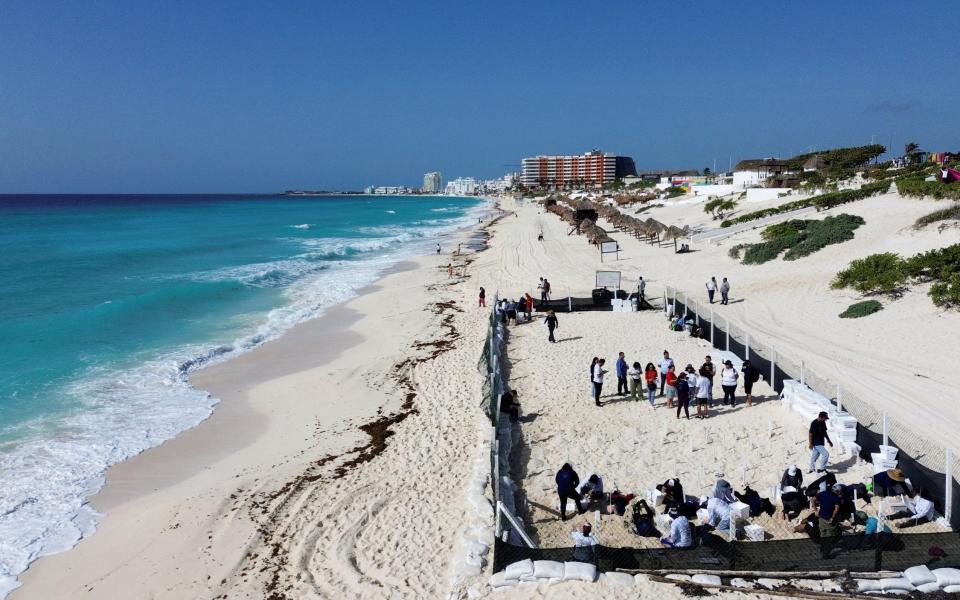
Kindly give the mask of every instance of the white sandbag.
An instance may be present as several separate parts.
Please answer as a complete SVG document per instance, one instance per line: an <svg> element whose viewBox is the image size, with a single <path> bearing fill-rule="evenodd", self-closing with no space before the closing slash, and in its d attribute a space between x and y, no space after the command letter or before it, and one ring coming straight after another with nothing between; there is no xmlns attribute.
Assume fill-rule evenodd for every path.
<svg viewBox="0 0 960 600"><path fill-rule="evenodd" d="M917 586L937 581L937 577L933 573L926 565L919 565L906 569L903 573L903 575L912 585Z"/></svg>
<svg viewBox="0 0 960 600"><path fill-rule="evenodd" d="M730 580L730 585L733 587L748 589L754 589L754 583L745 579L737 577Z"/></svg>
<svg viewBox="0 0 960 600"><path fill-rule="evenodd" d="M664 493L656 489L648 490L648 501L651 506L656 506L664 503Z"/></svg>
<svg viewBox="0 0 960 600"><path fill-rule="evenodd" d="M869 579L856 579L857 587L857 592L860 593L880 592L883 590L879 580Z"/></svg>
<svg viewBox="0 0 960 600"><path fill-rule="evenodd" d="M691 576L684 574L669 574L664 577L667 579L675 581L690 582L691 580Z"/></svg>
<svg viewBox="0 0 960 600"><path fill-rule="evenodd" d="M534 569L533 573L536 578L541 579L545 579L562 578L564 573L564 563L558 561L538 560L533 563Z"/></svg>
<svg viewBox="0 0 960 600"><path fill-rule="evenodd" d="M596 566L590 563L576 562L564 562L563 581L576 581L595 582L597 575Z"/></svg>
<svg viewBox="0 0 960 600"><path fill-rule="evenodd" d="M533 561L529 558L509 564L504 570L505 578L517 580L521 577L527 575L533 576L534 571Z"/></svg>
<svg viewBox="0 0 960 600"><path fill-rule="evenodd" d="M939 586L935 581L933 582L927 583L916 586L916 591L923 593L930 593L935 592L939 590Z"/></svg>
<svg viewBox="0 0 960 600"><path fill-rule="evenodd" d="M774 590L787 584L788 582L782 579L766 578L758 578L756 581L758 585L767 589Z"/></svg>
<svg viewBox="0 0 960 600"><path fill-rule="evenodd" d="M705 574L697 574L692 577L692 582L696 583L714 585L722 585L722 581L721 578L715 575Z"/></svg>
<svg viewBox="0 0 960 600"><path fill-rule="evenodd" d="M600 581L614 586L623 587L632 587L634 583L634 579L633 576L626 573L612 572L605 572L600 577Z"/></svg>
<svg viewBox="0 0 960 600"><path fill-rule="evenodd" d="M951 585L943 588L943 591L947 593L960 593L960 585Z"/></svg>
<svg viewBox="0 0 960 600"><path fill-rule="evenodd" d="M666 514L657 514L654 518L654 523L657 528L666 535L670 530L673 519L670 515Z"/></svg>
<svg viewBox="0 0 960 600"><path fill-rule="evenodd" d="M709 510L703 508L698 509L696 514L697 518L701 524L706 524L709 518Z"/></svg>
<svg viewBox="0 0 960 600"><path fill-rule="evenodd" d="M932 571L940 588L944 589L948 586L960 586L960 569L952 568L940 568L932 570Z"/></svg>
<svg viewBox="0 0 960 600"><path fill-rule="evenodd" d="M510 578L507 577L505 572L501 571L493 574L490 579L490 584L493 589L516 585L518 583L518 579Z"/></svg>
<svg viewBox="0 0 960 600"><path fill-rule="evenodd" d="M743 527L747 538L752 541L756 541L760 542L765 540L765 532L763 527L759 525L754 524Z"/></svg>
<svg viewBox="0 0 960 600"><path fill-rule="evenodd" d="M747 519L749 516L749 512L750 508L748 504L738 501L730 504L730 515L731 519Z"/></svg>
<svg viewBox="0 0 960 600"><path fill-rule="evenodd" d="M909 592L915 590L915 586L905 577L900 577L896 578L884 578L880 580L881 588L883 592L888 593L888 592L905 591Z"/></svg>

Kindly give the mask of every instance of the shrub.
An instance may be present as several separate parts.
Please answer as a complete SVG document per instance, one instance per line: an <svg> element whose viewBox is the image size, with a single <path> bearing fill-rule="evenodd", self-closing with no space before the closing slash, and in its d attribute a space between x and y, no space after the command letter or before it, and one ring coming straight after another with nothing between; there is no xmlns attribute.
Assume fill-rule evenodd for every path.
<svg viewBox="0 0 960 600"><path fill-rule="evenodd" d="M841 318L860 318L877 312L883 309L882 304L876 300L867 300L852 304L838 316Z"/></svg>
<svg viewBox="0 0 960 600"><path fill-rule="evenodd" d="M960 272L960 244L955 244L944 248L928 251L914 256L904 261L904 271L909 277L924 281L938 280L943 281L948 279L954 274Z"/></svg>
<svg viewBox="0 0 960 600"><path fill-rule="evenodd" d="M929 294L932 301L936 306L944 308L956 307L960 307L960 274L954 272L947 280L934 283L931 287Z"/></svg>
<svg viewBox="0 0 960 600"><path fill-rule="evenodd" d="M934 211L917 219L914 225L914 229L920 229L927 225L937 222L948 220L960 220L960 202L951 207Z"/></svg>
<svg viewBox="0 0 960 600"><path fill-rule="evenodd" d="M681 196L687 193L687 189L683 187L679 186L672 186L665 189L668 198L672 198L676 197Z"/></svg>
<svg viewBox="0 0 960 600"><path fill-rule="evenodd" d="M885 181L863 185L860 189L830 192L806 199L787 203L780 206L747 213L734 219L726 220L721 223L721 228L795 210L800 208L815 207L819 211L887 192L890 186L889 182Z"/></svg>
<svg viewBox="0 0 960 600"><path fill-rule="evenodd" d="M872 255L852 261L848 267L837 274L830 286L836 289L849 287L865 294L881 294L896 295L900 293L907 279L904 269L903 261L897 254L888 252Z"/></svg>
<svg viewBox="0 0 960 600"><path fill-rule="evenodd" d="M751 245L746 249L743 259L743 264L761 264L777 258L780 253L799 243L800 239L799 234L793 234L779 237L766 242Z"/></svg>
<svg viewBox="0 0 960 600"><path fill-rule="evenodd" d="M740 253L744 248L748 248L751 244L737 244L730 248L728 252L728 256L733 259L738 260L740 259Z"/></svg>
<svg viewBox="0 0 960 600"><path fill-rule="evenodd" d="M802 220L791 220L771 225L765 228L761 233L761 238L765 240L770 240L788 235L795 235L806 229L810 221Z"/></svg>
<svg viewBox="0 0 960 600"><path fill-rule="evenodd" d="M844 242L853 239L855 230L865 222L861 217L844 213L833 217L828 217L821 221L810 221L806 233L800 242L787 250L784 260L794 260L812 254L827 246Z"/></svg>
<svg viewBox="0 0 960 600"><path fill-rule="evenodd" d="M907 176L895 179L895 181L898 191L902 196L923 198L924 197L931 197L935 199L949 199L960 200L960 184L954 183L947 184L940 181L927 181L921 176Z"/></svg>

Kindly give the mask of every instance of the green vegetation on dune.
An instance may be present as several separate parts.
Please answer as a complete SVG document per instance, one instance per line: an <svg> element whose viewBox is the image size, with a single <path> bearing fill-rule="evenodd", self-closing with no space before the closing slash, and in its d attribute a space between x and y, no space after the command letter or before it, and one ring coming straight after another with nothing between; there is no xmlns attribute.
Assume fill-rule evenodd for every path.
<svg viewBox="0 0 960 600"><path fill-rule="evenodd" d="M802 200L793 201L782 205L748 213L735 218L723 221L720 227L726 227L796 210L809 207L815 207L818 212L847 203L886 193L890 187L890 183L885 181L863 185L860 189L830 192Z"/></svg>
<svg viewBox="0 0 960 600"><path fill-rule="evenodd" d="M864 294L881 294L895 296L900 295L908 283L933 283L928 295L936 306L945 308L960 306L960 244L955 244L950 246L918 254L908 258L903 258L894 253L884 253L876 254L852 261L848 267L837 274L831 284L832 288L852 288Z"/></svg>
<svg viewBox="0 0 960 600"><path fill-rule="evenodd" d="M883 309L882 305L879 301L873 300L867 300L852 304L838 316L841 318L859 318L873 314Z"/></svg>
<svg viewBox="0 0 960 600"><path fill-rule="evenodd" d="M949 199L960 200L960 183L956 182L952 183L944 183L940 181L926 181L923 175L917 176L909 176L897 178L895 182L898 191L902 196L922 198L929 197L936 199Z"/></svg>
<svg viewBox="0 0 960 600"><path fill-rule="evenodd" d="M820 220L793 220L769 226L761 234L764 242L746 245L742 264L761 264L775 259L785 250L784 260L794 260L807 256L828 246L850 240L854 237L854 231L865 223L861 217L845 213ZM736 257L740 257L738 247Z"/></svg>
<svg viewBox="0 0 960 600"><path fill-rule="evenodd" d="M865 146L836 148L824 151L807 153L795 156L786 160L789 169L793 170L802 171L804 165L811 157L818 156L822 159L824 166L822 170L822 175L834 178L840 178L852 176L854 170L886 152L886 148L879 144L871 144Z"/></svg>
<svg viewBox="0 0 960 600"><path fill-rule="evenodd" d="M917 219L914 225L914 229L919 229L927 225L937 222L949 220L960 220L960 203L956 203L951 207L934 211Z"/></svg>

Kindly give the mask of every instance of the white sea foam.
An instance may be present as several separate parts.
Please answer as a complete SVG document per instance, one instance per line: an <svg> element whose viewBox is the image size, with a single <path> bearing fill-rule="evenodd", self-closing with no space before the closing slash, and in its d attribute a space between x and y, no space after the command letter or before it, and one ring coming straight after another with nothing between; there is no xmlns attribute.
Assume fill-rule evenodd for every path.
<svg viewBox="0 0 960 600"><path fill-rule="evenodd" d="M106 468L172 438L210 416L218 400L189 385L189 374L201 367L227 359L277 337L299 322L319 316L328 307L353 297L359 289L373 282L387 267L407 257L427 253L438 235L457 227L473 224L486 208L482 203L459 219L420 224L411 227L377 230L375 238L298 239L305 249L301 255L288 259L191 274L190 278L209 281L238 280L249 286L282 286L289 302L271 311L243 337L226 344L185 347L119 372L93 368L67 390L83 408L51 423L50 418L18 425L16 446L0 452L0 468L4 484L0 489L0 599L20 585L16 578L37 557L67 550L95 530L99 516L87 502L103 485ZM335 259L360 254L357 260Z"/></svg>
<svg viewBox="0 0 960 600"><path fill-rule="evenodd" d="M311 228L314 224L303 223L305 224L301 224L291 225L292 228L299 229L307 230Z"/></svg>

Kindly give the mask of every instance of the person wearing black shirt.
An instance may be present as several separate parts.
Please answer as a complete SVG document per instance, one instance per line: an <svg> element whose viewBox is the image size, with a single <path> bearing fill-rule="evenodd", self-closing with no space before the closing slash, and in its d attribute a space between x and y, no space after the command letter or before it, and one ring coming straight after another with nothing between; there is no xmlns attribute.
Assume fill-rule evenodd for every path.
<svg viewBox="0 0 960 600"><path fill-rule="evenodd" d="M829 458L829 453L824 445L825 440L832 447L833 445L827 432L826 422L829 415L825 412L820 412L817 418L811 423L808 435L808 445L811 453L809 469L808 473L818 472L824 472ZM819 467L816 465L818 457L821 459Z"/></svg>
<svg viewBox="0 0 960 600"><path fill-rule="evenodd" d="M511 422L516 423L519 419L519 413L520 407L519 403L515 402L515 393L511 391L506 391L501 397L499 409L501 413L506 413L509 415Z"/></svg>
<svg viewBox="0 0 960 600"><path fill-rule="evenodd" d="M817 494L816 501L820 538L822 558L828 558L831 550L836 540L839 536L839 528L837 524L843 498L838 493L840 484L834 484L834 489L829 488Z"/></svg>
<svg viewBox="0 0 960 600"><path fill-rule="evenodd" d="M744 390L747 400L747 406L752 406L752 390L753 384L760 380L760 373L758 369L751 364L750 360L744 360L742 366L741 370L743 374Z"/></svg>
<svg viewBox="0 0 960 600"><path fill-rule="evenodd" d="M558 326L558 320L554 312L555 311L550 310L548 314L544 321L548 328L549 333L548 338L549 342L553 343L556 341L554 337L554 331Z"/></svg>

